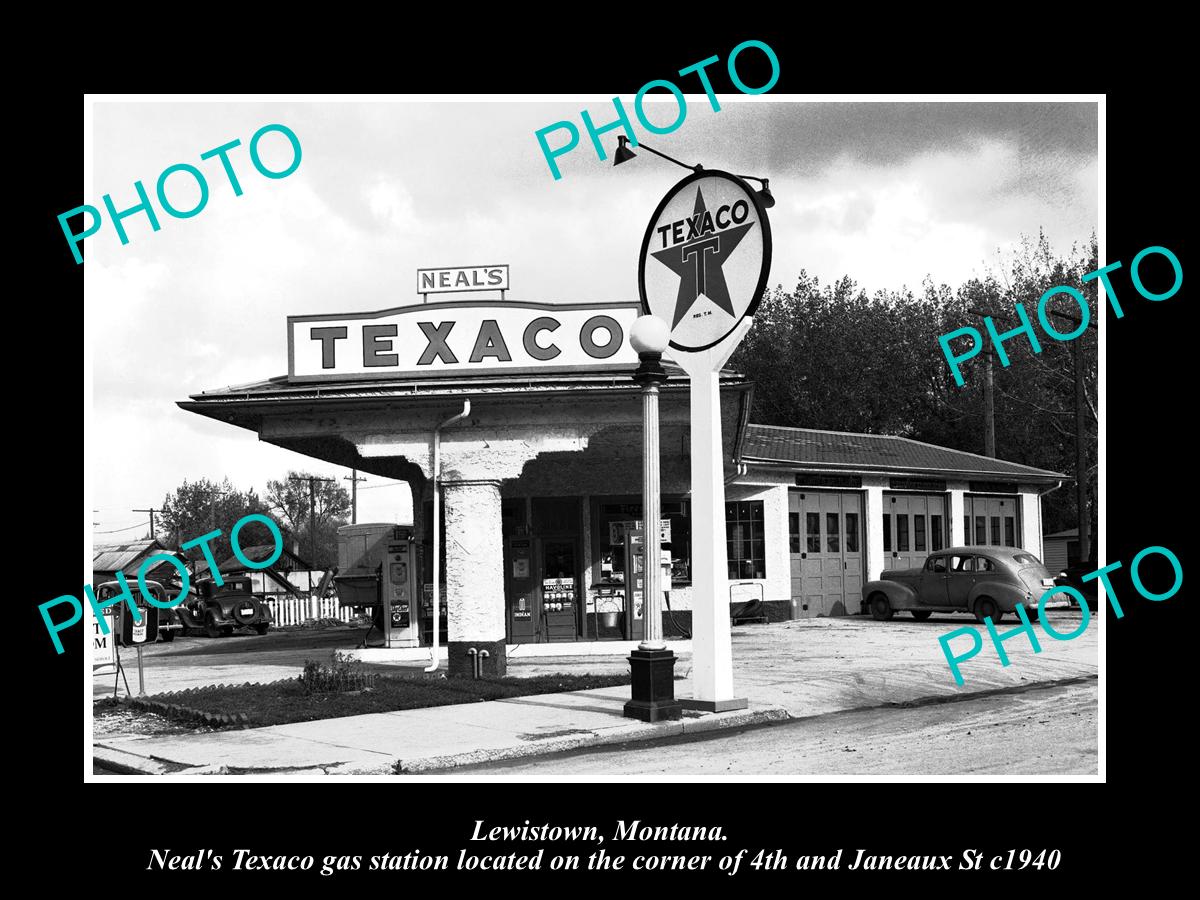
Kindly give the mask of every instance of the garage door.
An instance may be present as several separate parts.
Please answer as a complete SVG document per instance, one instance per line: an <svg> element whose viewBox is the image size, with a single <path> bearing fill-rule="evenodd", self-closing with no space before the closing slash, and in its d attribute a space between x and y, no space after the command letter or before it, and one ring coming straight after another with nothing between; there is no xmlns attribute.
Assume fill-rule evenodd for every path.
<svg viewBox="0 0 1200 900"><path fill-rule="evenodd" d="M923 566L929 553L943 548L947 539L946 499L944 494L905 494L884 492L883 497L883 529L884 569L918 568Z"/></svg>
<svg viewBox="0 0 1200 900"><path fill-rule="evenodd" d="M845 615L859 610L863 580L862 526L862 499L859 493L793 491L789 492L789 529L792 593L797 614L802 617Z"/></svg>
<svg viewBox="0 0 1200 900"><path fill-rule="evenodd" d="M1014 495L1002 496L977 496L968 494L964 499L965 529L966 545L1018 546L1016 539L1020 532L1018 496Z"/></svg>

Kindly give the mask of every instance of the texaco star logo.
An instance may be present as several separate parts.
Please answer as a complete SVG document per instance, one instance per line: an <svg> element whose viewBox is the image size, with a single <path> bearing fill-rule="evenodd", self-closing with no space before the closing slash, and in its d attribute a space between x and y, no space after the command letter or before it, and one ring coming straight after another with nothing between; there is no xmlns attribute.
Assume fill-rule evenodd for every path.
<svg viewBox="0 0 1200 900"><path fill-rule="evenodd" d="M765 212L753 189L740 178L719 171L701 170L677 184L660 203L643 239L639 280L643 309L671 323L671 346L677 350L698 351L713 346L729 335L743 318L753 314L765 287L770 257L770 231Z"/></svg>
<svg viewBox="0 0 1200 900"><path fill-rule="evenodd" d="M700 297L704 296L732 316L736 316L729 294L722 268L723 263L735 250L745 235L756 223L750 222L717 232L712 213L707 210L701 188L697 188L694 214L686 220L687 234L686 242L651 254L658 260L680 276L679 292L672 324L673 329ZM671 226L663 225L660 230L664 232Z"/></svg>

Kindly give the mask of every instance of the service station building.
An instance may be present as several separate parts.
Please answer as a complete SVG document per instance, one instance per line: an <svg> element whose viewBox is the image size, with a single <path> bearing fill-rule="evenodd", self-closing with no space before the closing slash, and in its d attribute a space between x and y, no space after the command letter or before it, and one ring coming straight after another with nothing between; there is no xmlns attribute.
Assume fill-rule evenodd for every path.
<svg viewBox="0 0 1200 900"><path fill-rule="evenodd" d="M261 439L317 459L410 485L421 579L431 585L434 430L470 405L469 415L440 432L444 588L451 672L470 672L469 649L487 650L486 674L504 674L507 647L526 643L636 640L642 637L642 598L627 588L630 532L641 526L641 390L631 377L638 361L626 341L639 304L536 304L493 300L431 303L371 313L289 318L289 375L205 392L179 403L182 408L253 431ZM862 585L885 569L921 565L928 553L948 545L978 544L1018 545L1042 557L1041 494L1060 485L1064 475L901 438L751 424L753 384L727 370L720 377L729 599L734 608L753 600L769 619L860 613ZM663 548L670 556L669 609L663 610L665 636L686 636L690 625L693 527L690 498L688 381L667 355L668 381L660 391Z"/></svg>

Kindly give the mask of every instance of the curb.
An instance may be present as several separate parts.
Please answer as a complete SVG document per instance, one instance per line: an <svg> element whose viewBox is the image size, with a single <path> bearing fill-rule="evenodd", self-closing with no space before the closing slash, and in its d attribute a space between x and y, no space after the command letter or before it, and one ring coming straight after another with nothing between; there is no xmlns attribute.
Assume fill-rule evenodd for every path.
<svg viewBox="0 0 1200 900"><path fill-rule="evenodd" d="M97 744L92 749L93 763L125 775L166 775L178 773L182 767L177 764L170 764L151 757L145 757Z"/></svg>
<svg viewBox="0 0 1200 900"><path fill-rule="evenodd" d="M706 715L698 718L652 724L646 723L631 723L595 731L580 732L577 736L533 742L521 745L442 756L396 760L392 774L430 774L450 769L504 760L548 755L589 747L717 731L782 721L791 718L784 707L766 706L758 708Z"/></svg>
<svg viewBox="0 0 1200 900"><path fill-rule="evenodd" d="M791 718L784 707L766 706L757 708L691 717L685 715L682 720L658 723L631 722L596 731L581 731L576 734L549 739L529 741L518 745L446 755L400 759L378 763L341 763L328 766L289 770L289 774L360 775L436 774L457 768L496 761L549 755L583 748L691 734L698 734L779 722ZM95 743L92 754L93 762L107 769L134 775L230 775L230 770L221 764L193 767L137 755ZM277 770L265 769L251 771L239 770L237 774L278 774Z"/></svg>

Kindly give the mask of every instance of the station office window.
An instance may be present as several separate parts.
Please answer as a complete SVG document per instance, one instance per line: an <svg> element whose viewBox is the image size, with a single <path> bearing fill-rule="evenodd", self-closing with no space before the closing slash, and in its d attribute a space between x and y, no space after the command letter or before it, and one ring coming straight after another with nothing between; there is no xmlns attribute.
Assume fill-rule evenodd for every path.
<svg viewBox="0 0 1200 900"><path fill-rule="evenodd" d="M762 501L741 501L726 504L726 521L728 577L734 579L765 578L765 549L764 510Z"/></svg>

